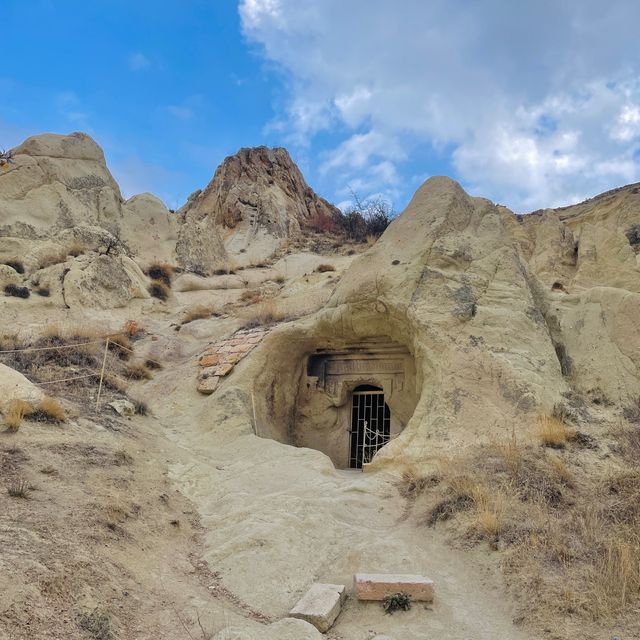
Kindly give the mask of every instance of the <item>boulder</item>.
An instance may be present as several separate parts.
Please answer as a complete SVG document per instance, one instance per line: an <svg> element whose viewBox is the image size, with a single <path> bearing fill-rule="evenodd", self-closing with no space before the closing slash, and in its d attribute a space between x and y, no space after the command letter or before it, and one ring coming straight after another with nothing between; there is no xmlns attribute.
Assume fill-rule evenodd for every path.
<svg viewBox="0 0 640 640"><path fill-rule="evenodd" d="M12 400L17 399L26 401L33 405L39 403L45 396L44 392L38 387L32 383L21 373L3 364L0 364L0 398L3 406Z"/></svg>

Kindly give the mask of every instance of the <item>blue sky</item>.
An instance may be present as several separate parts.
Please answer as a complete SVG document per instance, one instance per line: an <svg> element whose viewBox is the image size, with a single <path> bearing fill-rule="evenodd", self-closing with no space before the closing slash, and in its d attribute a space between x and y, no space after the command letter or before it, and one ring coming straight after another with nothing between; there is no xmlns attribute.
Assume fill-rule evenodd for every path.
<svg viewBox="0 0 640 640"><path fill-rule="evenodd" d="M173 208L182 204L190 192L205 185L222 159L241 147L262 144L287 147L314 189L336 203L346 203L351 187L362 197L381 194L401 210L420 183L432 174L449 174L470 190L521 212L573 202L619 185L640 180L640 49L637 45L640 3L618 0L541 0L519 3L497 0L189 0L174 3L157 0L3 0L0 4L4 56L0 70L0 147L11 147L34 133L85 131L99 142L125 195L151 190Z"/></svg>

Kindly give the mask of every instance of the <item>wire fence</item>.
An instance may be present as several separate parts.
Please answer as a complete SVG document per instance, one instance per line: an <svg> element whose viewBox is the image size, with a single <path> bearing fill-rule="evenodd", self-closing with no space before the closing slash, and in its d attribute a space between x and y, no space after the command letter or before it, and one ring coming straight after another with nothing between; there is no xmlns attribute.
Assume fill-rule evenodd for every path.
<svg viewBox="0 0 640 640"><path fill-rule="evenodd" d="M156 368L162 368L162 363L146 355L140 356L131 348L121 343L123 334L111 334L92 340L87 340L79 342L70 342L65 344L42 346L27 346L19 348L5 349L0 349L0 356L18 356L22 354L74 350L85 348L96 347L96 351L100 350L100 357L97 361L99 371L68 376L49 380L29 380L37 386L43 386L66 383L80 380L97 379L96 409L100 406L106 384L114 376L120 378L119 382L124 382L121 378L116 363L122 364L123 358L114 355L112 351L131 354L126 359L133 356L143 359L146 367L149 363ZM88 361L83 365L88 368L90 365ZM98 345L105 345L99 350ZM66 368L62 364L60 368Z"/></svg>

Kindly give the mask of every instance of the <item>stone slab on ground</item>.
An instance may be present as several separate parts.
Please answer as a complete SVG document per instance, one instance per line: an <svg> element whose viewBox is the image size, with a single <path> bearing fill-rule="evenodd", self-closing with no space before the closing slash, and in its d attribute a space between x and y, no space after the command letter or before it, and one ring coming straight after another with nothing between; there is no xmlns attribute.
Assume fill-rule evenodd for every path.
<svg viewBox="0 0 640 640"><path fill-rule="evenodd" d="M433 598L433 581L421 575L405 574L354 574L354 593L359 600L367 600L382 601L388 596L398 593L406 593L415 601L431 602Z"/></svg>
<svg viewBox="0 0 640 640"><path fill-rule="evenodd" d="M335 621L339 614L346 595L345 587L342 585L314 583L288 614L292 617L302 619L314 625L319 631L323 633L329 630Z"/></svg>

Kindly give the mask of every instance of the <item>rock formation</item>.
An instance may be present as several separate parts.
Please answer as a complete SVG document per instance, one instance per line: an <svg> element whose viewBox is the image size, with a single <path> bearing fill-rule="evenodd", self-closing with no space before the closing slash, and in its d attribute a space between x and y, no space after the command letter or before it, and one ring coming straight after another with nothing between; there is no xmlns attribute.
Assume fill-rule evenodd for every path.
<svg viewBox="0 0 640 640"><path fill-rule="evenodd" d="M238 263L247 264L266 260L281 246L286 239L298 237L305 225L314 220L323 219L333 220L339 213L337 209L320 197L308 186L301 173L284 148L272 149L263 146L254 148L244 148L234 155L227 157L216 171L212 180L204 190L195 192L178 212L183 223L183 233L193 225L202 225L204 221L211 221L223 240L226 252Z"/></svg>

